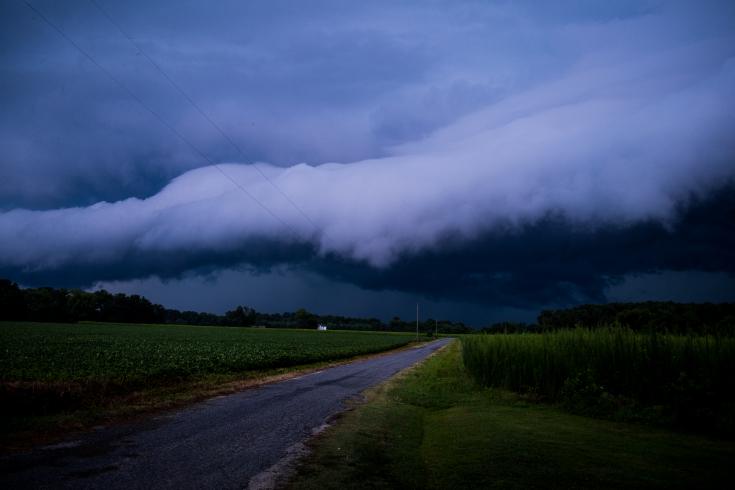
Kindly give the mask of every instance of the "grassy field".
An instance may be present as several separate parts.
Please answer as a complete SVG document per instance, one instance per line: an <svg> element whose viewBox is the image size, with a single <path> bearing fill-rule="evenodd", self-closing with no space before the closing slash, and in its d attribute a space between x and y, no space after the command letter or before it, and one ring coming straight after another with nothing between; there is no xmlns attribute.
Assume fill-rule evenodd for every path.
<svg viewBox="0 0 735 490"><path fill-rule="evenodd" d="M568 408L579 412L625 419L640 419L735 434L735 338L729 337L664 335L637 333L621 327L595 330L579 329L558 331L541 334L467 336L463 340L464 364L472 375L483 385L503 388L532 395L543 401L560 402Z"/></svg>
<svg viewBox="0 0 735 490"><path fill-rule="evenodd" d="M315 363L321 363L385 350L405 345L415 338L410 334L376 333L369 332L282 330L248 328L151 325L0 323L0 407L3 431L38 423L41 417L53 416L77 410L87 410L90 414L107 406L125 403L124 397L137 392L136 402L149 403L149 398L177 396L195 386L200 390L230 381Z"/></svg>
<svg viewBox="0 0 735 490"><path fill-rule="evenodd" d="M462 363L459 340L405 376L381 386L370 395L370 402L345 415L315 441L312 452L298 469L290 485L293 489L369 488L446 489L494 488L517 489L540 488L588 488L611 489L648 488L731 488L735 445L731 442L640 425L602 420L575 415L549 405L533 403L506 390L484 387L474 382Z"/></svg>

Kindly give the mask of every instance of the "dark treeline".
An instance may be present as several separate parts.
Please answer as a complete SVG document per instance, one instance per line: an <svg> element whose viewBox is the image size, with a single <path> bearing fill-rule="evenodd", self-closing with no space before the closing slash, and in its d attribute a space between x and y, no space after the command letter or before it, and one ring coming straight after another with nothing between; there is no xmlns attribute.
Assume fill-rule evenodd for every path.
<svg viewBox="0 0 735 490"><path fill-rule="evenodd" d="M468 326L461 322L455 322L444 320L435 320L430 318L424 321L420 321L418 327L420 332L429 334L436 331L439 333L458 334L476 332L473 328ZM416 331L416 320L405 321L397 317L393 317L387 325L389 330L394 331L400 331L409 332Z"/></svg>
<svg viewBox="0 0 735 490"><path fill-rule="evenodd" d="M510 333L534 333L542 331L537 324L533 323L530 324L522 322L510 322L506 321L504 322L500 322L494 323L481 329L480 332L485 333L497 334Z"/></svg>
<svg viewBox="0 0 735 490"><path fill-rule="evenodd" d="M104 290L89 292L77 289L60 289L47 287L23 289L7 279L0 279L0 320L50 322L74 322L85 321L104 322L233 326L260 326L272 328L315 328L321 324L334 329L387 331L415 331L417 323L395 317L387 324L376 318L359 318L329 315L320 316L301 309L294 312L276 313L261 313L244 306L239 306L223 315L208 313L167 309L139 295L112 294ZM457 322L427 320L419 324L420 333L431 333L437 326L440 333L468 333L473 329Z"/></svg>
<svg viewBox="0 0 735 490"><path fill-rule="evenodd" d="M320 324L334 329L415 332L416 320L404 320L395 316L387 323L375 318L360 318L330 315L317 315L302 309L293 312L277 313L262 313L241 305L223 315L200 312L167 309L139 295L112 294L104 290L89 292L77 289L37 288L21 288L10 281L0 278L0 320L52 322L72 322L87 321L133 323L156 323L225 326L260 326L272 328L315 328ZM539 332L581 326L587 328L616 325L628 327L634 330L679 333L735 335L735 303L706 303L642 302L638 303L615 303L596 305L585 305L564 309L541 311L536 323L499 322L481 329L484 333L506 333ZM434 332L455 334L476 332L472 328L460 322L428 319L419 323L419 331L423 334Z"/></svg>
<svg viewBox="0 0 735 490"><path fill-rule="evenodd" d="M579 325L589 327L593 327L617 324L626 326L634 330L687 334L694 333L731 334L735 333L735 303L685 303L663 302L644 302L640 303L614 303L599 305L585 305L563 310L549 310L541 312L538 318L538 324L543 329L555 329Z"/></svg>
<svg viewBox="0 0 735 490"><path fill-rule="evenodd" d="M640 331L683 334L704 334L735 335L735 303L717 303L638 302L640 303L614 303L594 305L583 305L567 309L545 310L540 313L535 324L513 323L506 322L494 324L483 329L482 332L493 333L539 332L566 328L583 327L588 328L607 327L617 325Z"/></svg>
<svg viewBox="0 0 735 490"><path fill-rule="evenodd" d="M112 294L103 290L90 293L80 290L59 289L47 287L22 289L8 280L0 279L0 320L20 320L46 322L66 322L89 321L142 323L163 322L166 316L166 310L160 305L153 304L145 298L137 295Z"/></svg>

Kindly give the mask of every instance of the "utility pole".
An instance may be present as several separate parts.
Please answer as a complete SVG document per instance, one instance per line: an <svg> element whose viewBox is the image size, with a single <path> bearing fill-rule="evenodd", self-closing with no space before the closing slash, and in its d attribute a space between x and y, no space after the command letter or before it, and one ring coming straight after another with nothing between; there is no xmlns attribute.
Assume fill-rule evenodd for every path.
<svg viewBox="0 0 735 490"><path fill-rule="evenodd" d="M419 305L417 302L416 307L416 341L418 341L419 331Z"/></svg>
<svg viewBox="0 0 735 490"><path fill-rule="evenodd" d="M438 337L438 320L435 319L435 337Z"/></svg>

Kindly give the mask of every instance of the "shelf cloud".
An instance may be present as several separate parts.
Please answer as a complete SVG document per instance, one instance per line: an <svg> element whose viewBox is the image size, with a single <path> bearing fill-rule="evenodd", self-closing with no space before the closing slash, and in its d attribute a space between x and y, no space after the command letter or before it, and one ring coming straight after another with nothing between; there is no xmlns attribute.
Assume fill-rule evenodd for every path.
<svg viewBox="0 0 735 490"><path fill-rule="evenodd" d="M90 120L129 121L118 140L102 129L98 140L70 150L62 126L39 122L43 144L30 147L25 119L3 133L6 146L0 220L0 272L31 283L46 281L85 285L100 280L179 276L193 270L249 264L261 268L286 263L370 288L391 288L521 306L599 298L607 285L626 274L685 268L733 273L728 263L733 236L728 223L735 170L735 41L733 9L717 2L697 10L674 3L619 12L581 12L571 20L503 5L446 7L452 22L431 41L428 31L439 26L437 7L421 11L415 28L399 22L412 8L396 6L394 19L367 8L364 24L347 23L304 46L284 45L269 32L263 38L223 48L204 40L199 49L266 67L262 77L302 89L301 95L267 105L260 101L238 114L237 88L222 80L222 99L207 101L217 119L246 145L250 162L232 153L216 134L201 132L193 114L165 104L163 113L219 164L195 163L178 144L157 142L161 133L138 134L130 107L118 109L119 99L102 91L92 94L103 103L81 109ZM482 47L462 43L483 38L508 48L485 60ZM537 36L518 20L527 15L549 42L548 53L533 44ZM481 21L471 22L472 13L483 13L489 25L512 24L487 37ZM175 54L158 53L160 40L144 40L154 55L167 54L172 72L178 71ZM211 78L190 81L193 93L218 88ZM29 190L26 162L33 167L38 185ZM2 58L18 72L29 69L7 54ZM54 148L66 148L57 165L52 158ZM137 88L149 74L124 81ZM626 256L616 258L612 244L626 248ZM268 127L253 129L247 122L254 118ZM516 35L533 47L508 43ZM334 11L329 15L353 19L349 12ZM285 30L293 25L281 20L273 28ZM77 153L79 163L61 163ZM21 89L5 81L16 96ZM342 51L334 45L349 38ZM39 172L51 168L48 181ZM0 127L12 126L3 115ZM387 66L374 63L383 55ZM318 25L336 21L317 18ZM344 52L361 57L359 64ZM698 226L710 234L694 234Z"/></svg>

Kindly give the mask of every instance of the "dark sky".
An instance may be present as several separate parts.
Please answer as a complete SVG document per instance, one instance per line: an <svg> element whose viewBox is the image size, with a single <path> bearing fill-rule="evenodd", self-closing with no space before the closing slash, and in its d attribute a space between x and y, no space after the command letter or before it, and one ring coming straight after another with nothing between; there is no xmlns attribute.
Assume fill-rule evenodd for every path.
<svg viewBox="0 0 735 490"><path fill-rule="evenodd" d="M504 319L532 320L540 308L620 300L735 301L735 28L735 3L728 1L564 1L541 7L537 2L442 1L422 2L143 2L21 0L0 2L0 274L27 286L47 285L106 289L143 294L170 307L220 312L242 303L263 311L308 310L363 316L412 316L418 301L426 315L483 324Z"/></svg>

